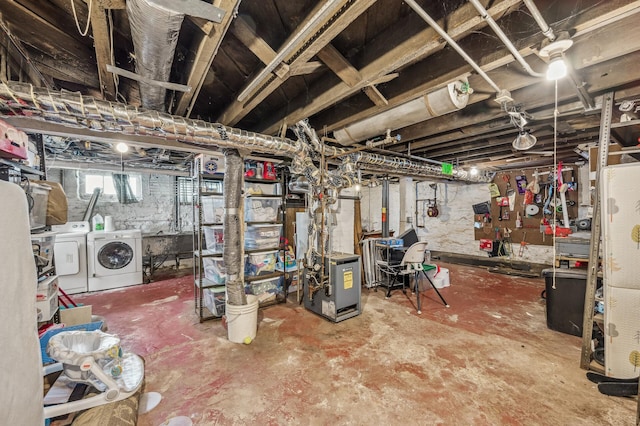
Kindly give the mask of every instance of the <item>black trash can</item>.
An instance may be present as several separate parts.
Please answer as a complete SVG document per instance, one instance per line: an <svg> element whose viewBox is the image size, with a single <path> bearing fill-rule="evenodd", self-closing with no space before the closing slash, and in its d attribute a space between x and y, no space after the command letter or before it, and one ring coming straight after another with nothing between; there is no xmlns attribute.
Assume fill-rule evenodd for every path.
<svg viewBox="0 0 640 426"><path fill-rule="evenodd" d="M553 269L546 269L541 272L545 280L546 288L545 292L546 296L546 310L547 324L548 328L557 331L576 336L582 336L585 292L586 291L587 271L578 269L556 269L556 289L553 288ZM601 279L598 279L598 287L601 287Z"/></svg>

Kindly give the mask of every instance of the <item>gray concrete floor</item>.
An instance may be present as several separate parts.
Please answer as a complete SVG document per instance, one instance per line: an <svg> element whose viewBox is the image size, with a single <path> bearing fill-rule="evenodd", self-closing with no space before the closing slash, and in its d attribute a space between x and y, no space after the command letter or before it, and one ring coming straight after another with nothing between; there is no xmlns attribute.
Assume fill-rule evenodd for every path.
<svg viewBox="0 0 640 426"><path fill-rule="evenodd" d="M294 301L260 310L258 335L250 345L231 343L221 321L199 322L194 312L193 277L187 276L124 289L76 297L79 302L93 305L93 313L106 317L110 332L120 335L124 348L142 355L146 361L146 390L160 392L164 398L158 407L138 419L141 426L157 426L175 416L189 416L195 425L375 425L388 424L461 425L635 425L636 398L604 397L579 367L581 338L548 330L541 292L545 281L489 273L484 269L458 265L441 265L450 268L451 287L441 290L451 307L445 308L431 289L422 295L422 315L416 315L414 296L397 291L387 301L383 291L362 290L363 313L336 325L306 310Z"/></svg>

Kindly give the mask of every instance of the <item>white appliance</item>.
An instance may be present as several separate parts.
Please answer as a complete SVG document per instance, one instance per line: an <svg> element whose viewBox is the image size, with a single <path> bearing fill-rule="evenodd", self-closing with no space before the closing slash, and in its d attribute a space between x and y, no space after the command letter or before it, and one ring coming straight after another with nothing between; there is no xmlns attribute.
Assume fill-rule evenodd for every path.
<svg viewBox="0 0 640 426"><path fill-rule="evenodd" d="M88 291L94 291L105 290L115 288L140 284L143 282L142 263L142 238L140 230L120 230L116 231L92 231L87 236L88 283Z"/></svg>
<svg viewBox="0 0 640 426"><path fill-rule="evenodd" d="M54 261L58 277L58 285L66 294L74 294L88 291L87 268L87 235L90 230L90 226L88 222L68 222L63 225L53 225L51 230L56 232L56 238L54 248Z"/></svg>
<svg viewBox="0 0 640 426"><path fill-rule="evenodd" d="M640 282L637 278L640 274L640 263L637 258L640 253L640 204L637 183L640 179L640 165L635 163L608 166L602 169L600 178L601 190L602 255L604 295L605 309L604 313L605 345L605 371L607 376L618 378L638 378L638 367L640 367L640 334L638 325L640 321Z"/></svg>

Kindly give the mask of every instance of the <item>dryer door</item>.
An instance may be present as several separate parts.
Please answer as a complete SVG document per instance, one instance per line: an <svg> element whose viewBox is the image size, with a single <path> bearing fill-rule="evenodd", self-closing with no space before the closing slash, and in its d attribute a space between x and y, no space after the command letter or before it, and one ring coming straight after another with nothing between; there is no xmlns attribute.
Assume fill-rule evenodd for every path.
<svg viewBox="0 0 640 426"><path fill-rule="evenodd" d="M97 263L102 267L115 272L125 269L131 263L134 258L134 250L130 245L122 241L111 241L103 245L99 250L97 254Z"/></svg>

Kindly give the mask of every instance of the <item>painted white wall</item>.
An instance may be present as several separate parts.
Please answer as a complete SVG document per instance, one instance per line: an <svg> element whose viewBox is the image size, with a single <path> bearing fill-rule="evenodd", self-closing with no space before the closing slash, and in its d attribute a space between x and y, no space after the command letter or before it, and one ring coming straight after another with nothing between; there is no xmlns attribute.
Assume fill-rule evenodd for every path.
<svg viewBox="0 0 640 426"><path fill-rule="evenodd" d="M331 229L330 236L331 251L354 254L354 200L339 199L331 208L332 213L336 213L337 225ZM356 191L351 188L341 190L340 195L347 196L356 196Z"/></svg>
<svg viewBox="0 0 640 426"><path fill-rule="evenodd" d="M429 249L440 251L486 257L486 252L479 250L479 243L475 240L473 227L474 219L472 205L489 200L490 196L487 184L471 184L459 182L425 181L418 183L414 183L413 192L415 194L415 185L418 185L418 199L433 198L435 192L428 185L434 183L438 185L437 200L439 215L435 218L424 217L424 228L416 228L420 239L429 242ZM375 188L364 188L362 192L362 214L363 228L369 230L381 230L380 212L381 208L381 187ZM513 259L538 263L553 264L553 251L551 246L528 245L528 249L524 253L523 257L517 257ZM394 184L390 186L390 229L398 230L400 214L399 201L400 185ZM407 214L411 214L415 223L415 195L414 195ZM422 218L418 218L418 223L422 224ZM515 245L514 250L519 249Z"/></svg>
<svg viewBox="0 0 640 426"><path fill-rule="evenodd" d="M361 189L361 213L363 230L370 231L380 231L382 228L381 216L382 200L382 185L373 188L365 187ZM394 231L396 236L400 234L400 220L401 216L400 207L400 185L392 182L389 186L389 210L388 214L389 230ZM407 198L407 205L413 205L413 194L411 198ZM413 193L413 189L407 192Z"/></svg>
<svg viewBox="0 0 640 426"><path fill-rule="evenodd" d="M94 214L98 213L103 216L109 215L113 216L115 229L140 229L143 234L149 233L154 234L160 232L175 232L175 200L174 177L169 175L152 175L141 173L143 198L139 203L125 204L99 199L94 210ZM68 221L81 221L89 201L78 197L78 181L76 171L55 169L48 172L48 179L62 183L68 199ZM192 214L192 205L185 205L180 210L180 216L183 232L191 232Z"/></svg>

